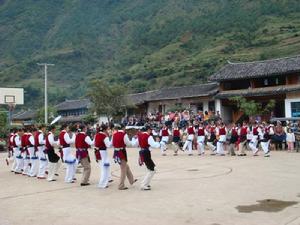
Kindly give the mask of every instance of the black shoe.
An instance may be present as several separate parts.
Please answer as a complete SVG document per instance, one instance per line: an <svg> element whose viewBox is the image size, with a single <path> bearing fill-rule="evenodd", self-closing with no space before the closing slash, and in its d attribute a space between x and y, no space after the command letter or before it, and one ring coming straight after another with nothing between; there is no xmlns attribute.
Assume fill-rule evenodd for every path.
<svg viewBox="0 0 300 225"><path fill-rule="evenodd" d="M59 176L59 174L55 174L55 176Z"/></svg>
<svg viewBox="0 0 300 225"><path fill-rule="evenodd" d="M82 183L79 185L83 186L87 186L91 184L89 183Z"/></svg>
<svg viewBox="0 0 300 225"><path fill-rule="evenodd" d="M110 183L113 182L112 178L111 180L107 181Z"/></svg>

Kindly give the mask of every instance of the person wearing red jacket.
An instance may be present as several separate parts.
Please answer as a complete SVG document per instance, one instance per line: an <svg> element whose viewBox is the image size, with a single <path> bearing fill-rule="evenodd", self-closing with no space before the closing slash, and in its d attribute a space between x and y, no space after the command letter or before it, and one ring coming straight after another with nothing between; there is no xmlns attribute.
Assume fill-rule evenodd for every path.
<svg viewBox="0 0 300 225"><path fill-rule="evenodd" d="M174 156L177 156L178 155L178 151L180 148L179 143L180 145L181 137L181 131L178 126L179 125L175 124L173 130L173 137L172 144L174 147Z"/></svg>
<svg viewBox="0 0 300 225"><path fill-rule="evenodd" d="M107 126L103 124L99 129L97 133L94 138L95 154L96 159L100 166L101 170L100 174L100 178L98 186L100 188L107 188L110 181L110 160L108 156L108 152L107 147L108 149L111 145L107 131L108 127Z"/></svg>
<svg viewBox="0 0 300 225"><path fill-rule="evenodd" d="M35 146L35 140L34 136L37 131L36 128L33 127L29 129L30 133L28 135L28 150L30 157L30 161L31 167L29 172L29 176L32 177L36 177L38 173L38 161L37 148Z"/></svg>
<svg viewBox="0 0 300 225"><path fill-rule="evenodd" d="M150 126L146 126L141 130L143 131L138 134L138 145L139 145L141 149L139 152L139 160L141 167L144 163L145 164L147 168L147 172L144 178L141 183L141 190L151 190L151 188L150 183L155 173L155 165L151 157L151 154L150 147L155 148L160 148L160 143L155 141L151 135L151 130Z"/></svg>
<svg viewBox="0 0 300 225"><path fill-rule="evenodd" d="M59 135L59 144L62 149L63 162L65 163L66 168L66 172L64 181L67 183L74 183L75 174L76 172L77 162L76 158L72 152L71 145L72 144L75 142L75 134L72 134L72 137L70 137L70 132L69 127L67 124L63 124L61 127L61 131Z"/></svg>
<svg viewBox="0 0 300 225"><path fill-rule="evenodd" d="M125 126L123 124L115 126L115 131L112 138L112 145L114 149L114 157L113 157L116 163L119 163L121 172L119 185L118 188L120 190L125 190L129 188L125 186L125 178L127 177L128 181L132 186L137 180L138 179L134 179L133 175L127 162L128 161L127 156L126 147L129 146L134 146L136 145L136 141L134 139L130 141L128 136L125 132Z"/></svg>
<svg viewBox="0 0 300 225"><path fill-rule="evenodd" d="M162 156L166 156L165 150L166 151L167 149L167 145L169 141L169 137L171 134L169 130L167 125L165 123L160 131L160 132L159 136L161 137L161 152Z"/></svg>
<svg viewBox="0 0 300 225"><path fill-rule="evenodd" d="M23 159L21 149L22 147L21 138L24 133L24 131L21 127L15 135L14 135L12 140L13 144L13 149L14 155L16 159L16 166L15 171L14 169L15 174L20 174L22 173L23 165Z"/></svg>
<svg viewBox="0 0 300 225"><path fill-rule="evenodd" d="M246 121L244 121L242 126L239 130L239 152L238 156L246 156L246 149L247 137L248 132L249 134L249 129L248 125Z"/></svg>
<svg viewBox="0 0 300 225"><path fill-rule="evenodd" d="M30 145L29 142L30 133L28 132L28 128L24 128L24 133L21 138L21 141L22 149L21 149L23 161L23 170L22 175L27 176L29 176L30 168L30 157L28 149L29 145Z"/></svg>
<svg viewBox="0 0 300 225"><path fill-rule="evenodd" d="M87 130L86 126L82 124L81 126L80 124L80 132L76 134L75 142L75 146L77 150L76 153L76 157L83 167L83 173L82 177L81 186L85 186L90 185L89 180L91 172L90 158L89 157L88 150L93 144L93 142L90 137L86 135Z"/></svg>
<svg viewBox="0 0 300 225"><path fill-rule="evenodd" d="M198 155L204 155L205 151L205 145L206 131L203 123L201 122L200 122L197 132L197 141Z"/></svg>
<svg viewBox="0 0 300 225"><path fill-rule="evenodd" d="M49 131L45 139L45 150L48 156L49 161L48 165L48 174L47 181L51 182L52 181L56 181L56 179L54 179L55 173L56 175L61 165L60 157L57 154L54 147L58 145L58 142L54 140L54 135L56 128L54 125L51 125L48 129Z"/></svg>
<svg viewBox="0 0 300 225"><path fill-rule="evenodd" d="M189 123L189 125L186 129L186 132L188 135L187 139L184 144L183 148L184 152L187 148L188 150L188 155L191 156L192 156L193 153L192 152L194 136L195 136L195 129L191 120Z"/></svg>
<svg viewBox="0 0 300 225"><path fill-rule="evenodd" d="M15 157L13 153L13 139L16 134L16 130L15 129L11 129L10 132L8 139L8 157L6 159L7 166L9 166L9 163L12 162L12 164L11 171L14 172L16 167L16 162Z"/></svg>
<svg viewBox="0 0 300 225"><path fill-rule="evenodd" d="M45 143L46 125L41 125L39 126L39 130L36 132L34 137L35 139L35 148L37 149L39 158L39 166L37 178L40 179L46 179L46 168L48 164L47 154L45 152Z"/></svg>

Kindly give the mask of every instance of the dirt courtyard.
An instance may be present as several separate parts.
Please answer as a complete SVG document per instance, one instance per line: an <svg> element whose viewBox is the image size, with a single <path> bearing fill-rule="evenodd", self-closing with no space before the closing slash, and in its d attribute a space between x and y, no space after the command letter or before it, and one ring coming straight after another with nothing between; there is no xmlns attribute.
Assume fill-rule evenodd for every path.
<svg viewBox="0 0 300 225"><path fill-rule="evenodd" d="M153 158L157 166L157 172L153 179L151 191L141 191L139 183L145 173L145 168L138 165L138 149L128 149L129 159L129 164L135 177L139 179L138 182L124 191L117 190L119 171L118 165L112 162L112 177L114 181L108 189L100 189L96 187L99 179L100 169L92 156L92 165L91 186L80 187L81 174L77 174L77 182L73 184L67 184L63 182L65 170L61 168L57 182L49 182L11 173L4 161L6 154L0 153L0 225L94 225L98 224L107 225L129 224L146 225L178 225L182 224L217 225L300 225L300 153L271 152L271 158L264 158L261 152L259 157L254 157L249 154L245 157L215 156L206 155L202 156L195 155L189 156L181 152L178 156L173 156L172 152L168 151L166 156L160 156L159 150L152 150Z"/></svg>

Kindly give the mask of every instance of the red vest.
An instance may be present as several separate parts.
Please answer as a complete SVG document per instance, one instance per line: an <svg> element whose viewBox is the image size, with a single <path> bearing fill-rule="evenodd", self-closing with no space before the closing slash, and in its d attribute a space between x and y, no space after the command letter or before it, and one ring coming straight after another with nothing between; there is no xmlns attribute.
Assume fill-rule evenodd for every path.
<svg viewBox="0 0 300 225"><path fill-rule="evenodd" d="M213 126L211 127L210 128L210 132L211 134L215 132L215 127Z"/></svg>
<svg viewBox="0 0 300 225"><path fill-rule="evenodd" d="M241 129L240 135L242 136L246 136L247 135L247 131L248 127L244 127L244 125Z"/></svg>
<svg viewBox="0 0 300 225"><path fill-rule="evenodd" d="M11 141L11 139L14 135L15 134L10 134L8 138L8 142L9 148L12 148L13 146L13 141Z"/></svg>
<svg viewBox="0 0 300 225"><path fill-rule="evenodd" d="M190 135L195 134L193 126L189 127L188 126L187 133Z"/></svg>
<svg viewBox="0 0 300 225"><path fill-rule="evenodd" d="M151 136L147 133L140 133L138 136L138 140L140 147L145 149L150 147L150 145L148 143L148 138Z"/></svg>
<svg viewBox="0 0 300 225"><path fill-rule="evenodd" d="M67 132L64 130L60 132L59 136L59 140L60 144L63 148L70 147L70 144L66 143L65 138L64 140L64 136Z"/></svg>
<svg viewBox="0 0 300 225"><path fill-rule="evenodd" d="M176 137L180 137L180 133L179 129L174 129L173 132L173 136Z"/></svg>
<svg viewBox="0 0 300 225"><path fill-rule="evenodd" d="M238 136L237 128L232 128L231 135L234 136Z"/></svg>
<svg viewBox="0 0 300 225"><path fill-rule="evenodd" d="M226 135L226 131L225 127L221 127L220 129L219 127L219 135Z"/></svg>
<svg viewBox="0 0 300 225"><path fill-rule="evenodd" d="M85 142L85 137L86 139L87 135L83 133L79 133L76 135L75 142L75 147L78 149L87 149L91 146L89 145Z"/></svg>
<svg viewBox="0 0 300 225"><path fill-rule="evenodd" d="M125 148L126 146L124 142L124 140L125 132L119 131L117 131L113 136L113 143L112 143L114 148Z"/></svg>
<svg viewBox="0 0 300 225"><path fill-rule="evenodd" d="M94 139L95 143L95 147L100 149L101 150L106 150L106 146L104 140L107 136L105 133L101 132L100 132L96 134Z"/></svg>
<svg viewBox="0 0 300 225"><path fill-rule="evenodd" d="M168 130L166 129L162 129L162 137L169 136Z"/></svg>
<svg viewBox="0 0 300 225"><path fill-rule="evenodd" d="M28 146L29 144L29 135L27 134L23 134L23 136L21 138L21 144L23 148Z"/></svg>
<svg viewBox="0 0 300 225"><path fill-rule="evenodd" d="M258 135L258 127L254 127L253 130L253 135L256 135L254 136Z"/></svg>
<svg viewBox="0 0 300 225"><path fill-rule="evenodd" d="M205 132L203 127L199 127L198 132L198 136L204 136L205 134Z"/></svg>
<svg viewBox="0 0 300 225"><path fill-rule="evenodd" d="M45 142L46 149L53 149L53 146L50 144L49 139L49 135L52 133L50 132L46 135Z"/></svg>
<svg viewBox="0 0 300 225"><path fill-rule="evenodd" d="M35 133L34 137L35 143L35 147L41 146L41 144L39 142L39 135L42 133L39 131Z"/></svg>

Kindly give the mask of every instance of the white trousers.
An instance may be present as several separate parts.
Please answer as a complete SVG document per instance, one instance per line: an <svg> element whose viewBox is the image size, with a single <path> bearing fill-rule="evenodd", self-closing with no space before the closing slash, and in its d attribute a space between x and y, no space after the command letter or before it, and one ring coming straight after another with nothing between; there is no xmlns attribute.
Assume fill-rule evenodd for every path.
<svg viewBox="0 0 300 225"><path fill-rule="evenodd" d="M212 144L214 143L212 142L207 142L207 146L214 152L216 151L216 146Z"/></svg>
<svg viewBox="0 0 300 225"><path fill-rule="evenodd" d="M39 146L38 148L39 164L38 173L37 177L44 178L45 176L46 166L47 168L48 163L47 156L44 152L45 147L43 146Z"/></svg>
<svg viewBox="0 0 300 225"><path fill-rule="evenodd" d="M192 154L192 147L193 143L194 135L190 134L192 135L188 135L187 139L184 144L183 148L184 152L187 148L188 149L188 153L191 154Z"/></svg>
<svg viewBox="0 0 300 225"><path fill-rule="evenodd" d="M36 154L35 149L34 147L30 147L28 148L29 154L31 167L29 173L30 176L33 177L37 176L38 172L38 156Z"/></svg>
<svg viewBox="0 0 300 225"><path fill-rule="evenodd" d="M220 135L219 139L217 143L217 154L223 155L224 153L224 144L226 141L226 135Z"/></svg>
<svg viewBox="0 0 300 225"><path fill-rule="evenodd" d="M268 142L262 142L260 143L263 151L264 151L265 154L269 154L269 145L270 141L266 141Z"/></svg>
<svg viewBox="0 0 300 225"><path fill-rule="evenodd" d="M101 169L100 170L100 178L98 186L100 188L106 188L108 185L110 178L110 162L107 150L100 150L101 160L99 163Z"/></svg>
<svg viewBox="0 0 300 225"><path fill-rule="evenodd" d="M75 177L76 170L77 166L77 161L74 155L73 155L70 147L66 147L68 148L63 148L63 157L66 167L65 183L66 182L68 183L72 182Z"/></svg>
<svg viewBox="0 0 300 225"><path fill-rule="evenodd" d="M22 155L23 161L23 173L21 174L25 175L29 175L30 169L29 162L30 164L30 157L28 153L27 155L27 151L23 151Z"/></svg>
<svg viewBox="0 0 300 225"><path fill-rule="evenodd" d="M160 148L161 150L161 154L164 154L164 150L165 152L167 148L166 146L169 140L169 137L167 136L163 136L161 140L161 148Z"/></svg>
<svg viewBox="0 0 300 225"><path fill-rule="evenodd" d="M198 136L197 139L197 146L199 154L204 154L205 152L205 141L204 143L205 139L205 136Z"/></svg>
<svg viewBox="0 0 300 225"><path fill-rule="evenodd" d="M9 159L12 163L11 171L15 172L17 167L16 155L15 152L12 156L11 155Z"/></svg>
<svg viewBox="0 0 300 225"><path fill-rule="evenodd" d="M156 172L157 171L152 171L148 169L145 170L147 170L146 174L141 183L141 188L148 188L148 185L149 187L151 181L153 177Z"/></svg>
<svg viewBox="0 0 300 225"><path fill-rule="evenodd" d="M48 165L48 176L47 180L50 181L54 180L56 172L57 174L58 172L58 171L61 165L61 161L60 160L56 163L49 162Z"/></svg>
<svg viewBox="0 0 300 225"><path fill-rule="evenodd" d="M16 165L15 172L21 173L24 165L23 160L23 156L22 158L21 152L19 148L14 148L14 152L16 159Z"/></svg>
<svg viewBox="0 0 300 225"><path fill-rule="evenodd" d="M258 138L257 136L253 136L253 137L249 143L249 146L253 153L256 154L258 150L257 146Z"/></svg>

